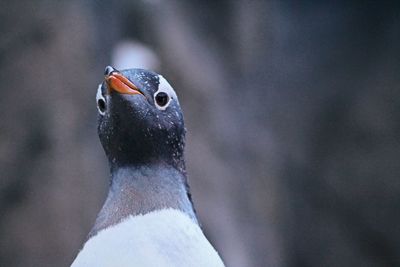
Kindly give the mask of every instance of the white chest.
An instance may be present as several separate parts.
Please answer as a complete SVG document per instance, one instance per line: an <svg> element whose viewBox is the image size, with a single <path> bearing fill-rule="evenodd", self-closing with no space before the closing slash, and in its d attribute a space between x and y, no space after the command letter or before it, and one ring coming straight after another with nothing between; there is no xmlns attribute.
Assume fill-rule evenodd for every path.
<svg viewBox="0 0 400 267"><path fill-rule="evenodd" d="M96 266L98 267L153 266L224 266L220 257L206 238L197 224L181 211L172 209L165 209L156 211L143 215L133 216L129 217L122 222L116 225L100 231L97 235L88 240L79 254L73 263L71 267Z"/></svg>

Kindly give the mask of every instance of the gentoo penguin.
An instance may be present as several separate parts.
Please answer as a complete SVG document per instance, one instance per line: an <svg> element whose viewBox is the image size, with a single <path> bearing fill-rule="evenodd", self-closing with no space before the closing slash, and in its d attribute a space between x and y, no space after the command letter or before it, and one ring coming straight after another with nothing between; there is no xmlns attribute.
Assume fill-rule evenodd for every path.
<svg viewBox="0 0 400 267"><path fill-rule="evenodd" d="M168 82L160 74L141 69L132 69L120 71L108 66L105 71L105 81L99 85L96 98L98 110L98 134L109 162L111 177L111 182L108 196L100 212L85 244L72 264L73 267L90 267L161 266L225 266L218 254L203 234L196 217L193 207L186 177L184 156L185 132L183 115L176 93Z"/></svg>

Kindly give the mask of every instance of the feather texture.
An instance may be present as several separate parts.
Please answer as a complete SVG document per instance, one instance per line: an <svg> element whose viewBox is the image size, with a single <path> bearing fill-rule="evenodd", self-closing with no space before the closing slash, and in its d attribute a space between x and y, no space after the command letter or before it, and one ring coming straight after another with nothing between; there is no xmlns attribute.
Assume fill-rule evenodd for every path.
<svg viewBox="0 0 400 267"><path fill-rule="evenodd" d="M89 267L93 266L100 267L157 266L161 267L166 266L206 266L211 267L224 266L218 254L206 238L197 223L181 211L174 209L164 209L151 212L144 215L130 216L118 224L102 230L88 240L79 254L73 263L71 267Z"/></svg>

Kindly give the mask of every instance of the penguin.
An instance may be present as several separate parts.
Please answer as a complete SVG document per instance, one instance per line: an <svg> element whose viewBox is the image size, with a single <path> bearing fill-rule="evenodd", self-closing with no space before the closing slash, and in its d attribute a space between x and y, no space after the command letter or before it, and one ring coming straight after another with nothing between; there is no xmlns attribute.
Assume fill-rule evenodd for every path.
<svg viewBox="0 0 400 267"><path fill-rule="evenodd" d="M98 135L108 160L110 169L110 185L108 195L85 244L73 262L71 267L85 267L94 266L98 267L153 266L224 266L222 259L207 239L201 229L195 213L187 180L184 155L185 135L184 117L175 91L164 77L152 71L141 69L129 69L120 71L110 66L106 66L104 80L98 87L96 97L98 113Z"/></svg>

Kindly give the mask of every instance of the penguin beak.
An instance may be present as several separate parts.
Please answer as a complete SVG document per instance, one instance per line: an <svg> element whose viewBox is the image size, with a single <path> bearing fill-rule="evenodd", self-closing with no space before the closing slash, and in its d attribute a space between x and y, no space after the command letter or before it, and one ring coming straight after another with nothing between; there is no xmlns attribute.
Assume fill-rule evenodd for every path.
<svg viewBox="0 0 400 267"><path fill-rule="evenodd" d="M126 94L133 95L138 94L143 95L137 87L129 80L124 76L118 72L116 70L105 76L105 80L107 84L109 89L109 93L111 93L111 89L121 94Z"/></svg>

